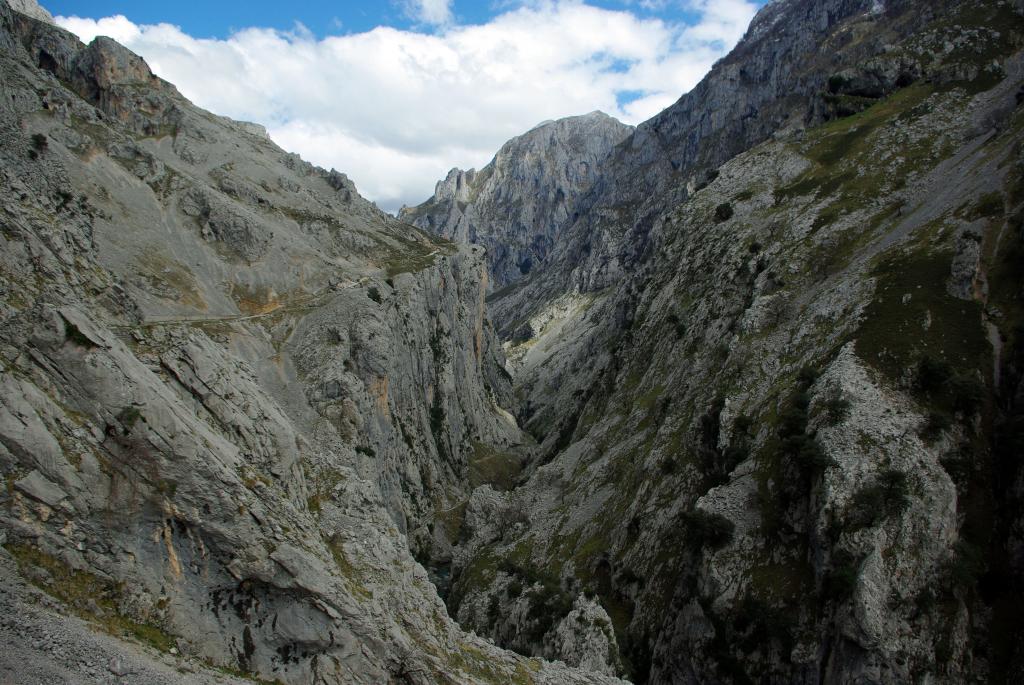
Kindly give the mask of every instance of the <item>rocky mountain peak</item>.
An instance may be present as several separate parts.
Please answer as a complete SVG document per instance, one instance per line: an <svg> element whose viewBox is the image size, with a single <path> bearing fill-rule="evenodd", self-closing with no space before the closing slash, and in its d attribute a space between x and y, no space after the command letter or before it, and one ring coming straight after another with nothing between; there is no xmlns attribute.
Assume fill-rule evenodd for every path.
<svg viewBox="0 0 1024 685"><path fill-rule="evenodd" d="M53 16L35 0L7 0L11 9L34 19L52 24L54 23Z"/></svg>
<svg viewBox="0 0 1024 685"><path fill-rule="evenodd" d="M500 288L523 278L544 260L558 239L561 229L575 212L575 203L586 194L597 178L601 162L631 133L632 128L603 113L595 111L589 114L542 123L506 143L487 166L478 171L453 169L436 187L434 196L421 206L401 210L400 219L450 239L482 245L486 248L492 287Z"/></svg>
<svg viewBox="0 0 1024 685"><path fill-rule="evenodd" d="M776 0L760 11L745 39L674 105L634 129L598 112L544 123L505 143L484 169L448 172L429 201L393 219L362 198L346 173L318 168L279 148L257 127L199 110L117 43L101 38L89 45L0 1L0 478L0 680L20 685L43 682L366 684L579 685L710 683L1024 683L1024 49L1024 0Z"/></svg>

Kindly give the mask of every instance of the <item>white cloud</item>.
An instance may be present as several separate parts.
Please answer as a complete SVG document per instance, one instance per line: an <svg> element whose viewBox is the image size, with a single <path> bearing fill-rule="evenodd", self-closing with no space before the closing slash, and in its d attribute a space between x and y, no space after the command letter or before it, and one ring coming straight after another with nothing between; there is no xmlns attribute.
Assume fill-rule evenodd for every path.
<svg viewBox="0 0 1024 685"><path fill-rule="evenodd" d="M484 166L503 142L542 121L599 109L632 124L650 117L688 91L742 35L756 8L750 0L686 0L702 17L696 25L686 26L593 7L578 0L545 0L510 10L481 25L447 26L432 34L381 27L368 32L317 39L301 28L289 33L256 28L239 31L225 40L195 39L171 24L136 25L120 15L99 20L59 17L58 22L87 41L96 35L109 35L144 57L156 73L177 85L182 93L204 108L230 117L263 123L277 143L318 164L347 172L363 194L390 210L425 200L450 167ZM416 4L436 18L451 12L449 1L425 0Z"/></svg>
<svg viewBox="0 0 1024 685"><path fill-rule="evenodd" d="M406 0L406 12L413 19L431 25L448 25L452 20L451 4L453 0Z"/></svg>

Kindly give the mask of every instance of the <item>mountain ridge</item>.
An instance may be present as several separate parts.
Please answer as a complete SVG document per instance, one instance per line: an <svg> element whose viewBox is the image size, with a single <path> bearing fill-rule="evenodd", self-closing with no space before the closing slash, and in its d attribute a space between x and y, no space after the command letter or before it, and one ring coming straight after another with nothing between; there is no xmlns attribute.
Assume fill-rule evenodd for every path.
<svg viewBox="0 0 1024 685"><path fill-rule="evenodd" d="M578 587L596 596L612 618L620 662L607 661L636 682L905 682L915 678L1012 680L1021 673L1020 624L1009 619L1021 576L1019 529L1020 473L1004 453L1016 420L1015 315L1020 279L1011 275L1017 231L1016 148L1020 130L1022 4L790 1L763 8L747 36L689 95L639 127L606 161L560 240L533 274L488 298L523 405L519 420L541 445L522 485L509 494L473 493L470 539L457 551L450 609L463 624L525 653L547 653L527 621L539 598L518 588L530 578L549 578L555 622ZM520 516L523 526L512 536L487 522ZM981 622L951 638L953 615ZM928 380L934 363L945 380Z"/></svg>
<svg viewBox="0 0 1024 685"><path fill-rule="evenodd" d="M419 227L458 241L479 244L485 248L494 289L501 289L527 276L537 264L541 263L559 239L559 227L576 211L571 199L584 195L594 181L600 163L632 129L603 113L594 111L590 114L541 123L503 145L491 162L478 172L453 169L443 181L439 181L431 199L416 208L403 208L398 217Z"/></svg>
<svg viewBox="0 0 1024 685"><path fill-rule="evenodd" d="M197 109L130 51L104 37L89 45L0 1L0 168L4 246L0 254L0 517L1 633L26 654L0 649L0 679L120 682L128 674L155 682L414 683L792 683L1015 682L1024 678L1024 473L1018 456L1024 440L1024 1L777 0L760 9L745 37L689 94L635 130L599 113L544 123L507 143L484 170L451 171L429 202L394 219L363 199L344 173L319 169L273 145L257 128Z"/></svg>
<svg viewBox="0 0 1024 685"><path fill-rule="evenodd" d="M4 247L0 255L0 347L5 366L0 386L0 464L7 486L0 494L5 631L53 634L68 642L53 653L0 651L4 678L23 683L36 676L117 682L130 671L168 683L167 667L187 682L209 682L225 676L292 683L428 681L617 682L610 678L515 655L462 631L452 622L417 557L443 557L450 545L444 513L466 496L475 447L509 448L523 438L504 408L512 402L498 347L482 307L487 275L481 250L436 239L377 210L341 172L321 170L280 149L251 127L197 109L132 53L106 37L83 46L72 34L0 4L0 122ZM110 663L96 662L89 625L124 641L98 647Z"/></svg>

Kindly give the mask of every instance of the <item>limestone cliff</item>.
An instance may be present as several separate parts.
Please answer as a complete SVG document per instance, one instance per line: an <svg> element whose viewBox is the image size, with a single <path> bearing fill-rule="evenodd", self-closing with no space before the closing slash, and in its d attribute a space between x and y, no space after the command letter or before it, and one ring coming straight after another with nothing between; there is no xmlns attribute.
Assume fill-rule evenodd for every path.
<svg viewBox="0 0 1024 685"><path fill-rule="evenodd" d="M62 635L66 644L54 652L0 650L4 682L38 682L32 678L101 679L84 645L97 643L79 623L47 612L53 607L136 644L105 642L96 649L116 654L99 670L114 678L133 672L162 683L175 670L194 682L210 682L215 668L249 678L285 683L478 682L613 682L610 678L514 655L457 628L413 554L435 561L451 554L450 514L469 498L471 463L482 450L511 448L524 439L509 414L511 392L500 349L482 306L488 280L481 248L454 245L393 219L360 197L343 173L318 169L278 148L257 130L195 108L138 57L108 38L83 45L68 33L0 0L0 176L2 180L0 275L0 469L8 486L0 491L0 569L4 574L4 632L18 645L35 630ZM30 606L41 601L17 575L49 594L42 611Z"/></svg>
<svg viewBox="0 0 1024 685"><path fill-rule="evenodd" d="M527 276L544 261L559 240L562 228L579 215L578 206L597 179L601 165L615 147L630 135L631 128L600 112L541 124L525 134L506 143L491 162L479 172L453 169L445 180L438 182L433 198L416 208L403 208L400 218L426 230L454 241L482 245L487 251L487 260L495 291Z"/></svg>
<svg viewBox="0 0 1024 685"><path fill-rule="evenodd" d="M520 418L540 444L527 481L510 493L475 490L466 511L467 541L456 551L450 607L464 625L527 653L573 655L576 649L557 640L581 596L595 599L611 624L615 642L596 639L605 616L585 618L595 653L636 682L1014 682L1024 677L1021 534L1020 403L1021 90L1024 85L1024 18L1018 3L968 1L943 3L779 0L764 7L742 43L691 94L635 131L608 159L540 271L489 301L504 336L523 409Z"/></svg>

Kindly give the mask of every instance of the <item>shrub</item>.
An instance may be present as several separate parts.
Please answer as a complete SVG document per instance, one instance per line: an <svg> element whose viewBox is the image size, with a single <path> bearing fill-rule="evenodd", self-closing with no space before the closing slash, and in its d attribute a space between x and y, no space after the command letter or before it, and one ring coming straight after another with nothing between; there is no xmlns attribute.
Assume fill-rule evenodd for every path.
<svg viewBox="0 0 1024 685"><path fill-rule="evenodd" d="M870 484L857 491L853 496L847 516L848 523L855 529L874 526L891 517L901 514L910 505L909 480L906 474L892 469L886 469Z"/></svg>
<svg viewBox="0 0 1024 685"><path fill-rule="evenodd" d="M133 406L127 406L122 409L117 416L117 420L122 426L122 431L125 436L129 435L132 431L135 425L140 419L144 422L146 421L137 407Z"/></svg>
<svg viewBox="0 0 1024 685"><path fill-rule="evenodd" d="M926 393L934 393L940 391L954 373L950 364L944 360L934 358L929 355L924 355L918 362L916 373L916 384L918 389Z"/></svg>
<svg viewBox="0 0 1024 685"><path fill-rule="evenodd" d="M824 403L825 412L829 425L835 426L843 422L849 414L850 404L849 400L844 397L839 390L837 390L827 398Z"/></svg>
<svg viewBox="0 0 1024 685"><path fill-rule="evenodd" d="M961 374L954 374L949 383L949 390L953 406L956 410L972 416L982 404L985 394L985 385L975 377Z"/></svg>
<svg viewBox="0 0 1024 685"><path fill-rule="evenodd" d="M1002 196L998 191L994 191L981 196L978 200L974 211L971 216L974 218L990 218L1003 215L1004 211L1004 204Z"/></svg>
<svg viewBox="0 0 1024 685"><path fill-rule="evenodd" d="M959 372L950 364L944 360L925 355L919 360L916 371L916 388L930 399L966 415L972 415L978 411L984 401L986 394L986 385L972 372Z"/></svg>
<svg viewBox="0 0 1024 685"><path fill-rule="evenodd" d="M793 454L798 464L811 471L821 471L835 465L834 460L829 457L825 452L822 446L814 436L805 436Z"/></svg>
<svg viewBox="0 0 1024 685"><path fill-rule="evenodd" d="M932 411L929 414L924 425L919 433L922 438L930 442L937 440L942 434L952 426L952 420L947 413L939 411Z"/></svg>
<svg viewBox="0 0 1024 685"><path fill-rule="evenodd" d="M859 576L859 562L845 555L838 555L834 566L824 580L822 590L826 599L841 602L850 598L854 594Z"/></svg>
<svg viewBox="0 0 1024 685"><path fill-rule="evenodd" d="M382 302L382 297L378 288L374 287L370 287L367 291L367 294L370 299L379 304Z"/></svg>
<svg viewBox="0 0 1024 685"><path fill-rule="evenodd" d="M685 324L681 321L679 316L674 311L665 318L675 333L676 339L680 339L684 337L687 330Z"/></svg>
<svg viewBox="0 0 1024 685"><path fill-rule="evenodd" d="M734 442L727 447L723 453L723 470L728 474L739 465L748 459L750 455L750 448L743 442Z"/></svg>
<svg viewBox="0 0 1024 685"><path fill-rule="evenodd" d="M722 203L715 208L715 218L717 222L723 222L729 220L734 215L734 211L730 203Z"/></svg>
<svg viewBox="0 0 1024 685"><path fill-rule="evenodd" d="M526 632L531 642L540 643L547 631L571 611L573 598L563 591L556 580L552 578L547 578L538 585L525 592L530 601L527 617L532 621L532 625Z"/></svg>
<svg viewBox="0 0 1024 685"><path fill-rule="evenodd" d="M735 527L732 521L721 515L700 510L693 510L682 514L682 520L688 541L693 547L698 549L702 548L719 549L727 545L733 540Z"/></svg>
<svg viewBox="0 0 1024 685"><path fill-rule="evenodd" d="M797 385L803 390L809 389L817 380L820 375L819 371L815 368L811 366L803 366L797 375Z"/></svg>
<svg viewBox="0 0 1024 685"><path fill-rule="evenodd" d="M974 545L965 540L961 540L955 545L953 557L946 564L945 570L953 586L974 587L985 568L985 561L981 551Z"/></svg>
<svg viewBox="0 0 1024 685"><path fill-rule="evenodd" d="M36 133L31 138L31 148L29 151L29 155L31 159L35 160L48 149L48 139L43 133Z"/></svg>
<svg viewBox="0 0 1024 685"><path fill-rule="evenodd" d="M834 465L834 461L827 455L814 434L807 434L808 412L810 397L806 390L814 381L818 373L806 366L798 375L798 385L804 389L794 394L789 407L780 414L779 436L784 455L790 457L805 471L817 472Z"/></svg>
<svg viewBox="0 0 1024 685"><path fill-rule="evenodd" d="M749 415L741 414L736 417L733 424L734 435L747 435L753 426L753 420Z"/></svg>

